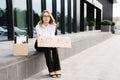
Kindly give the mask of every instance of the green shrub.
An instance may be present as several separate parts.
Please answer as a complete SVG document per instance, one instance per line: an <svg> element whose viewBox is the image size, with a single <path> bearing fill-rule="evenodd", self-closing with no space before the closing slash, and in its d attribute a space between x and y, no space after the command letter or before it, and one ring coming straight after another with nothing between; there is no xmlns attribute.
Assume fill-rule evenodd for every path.
<svg viewBox="0 0 120 80"><path fill-rule="evenodd" d="M95 26L95 21L90 21L89 20L88 25L91 27Z"/></svg>
<svg viewBox="0 0 120 80"><path fill-rule="evenodd" d="M112 22L111 26L114 26L115 24L115 22Z"/></svg>
<svg viewBox="0 0 120 80"><path fill-rule="evenodd" d="M103 20L101 23L101 25L112 25L112 21L108 20Z"/></svg>

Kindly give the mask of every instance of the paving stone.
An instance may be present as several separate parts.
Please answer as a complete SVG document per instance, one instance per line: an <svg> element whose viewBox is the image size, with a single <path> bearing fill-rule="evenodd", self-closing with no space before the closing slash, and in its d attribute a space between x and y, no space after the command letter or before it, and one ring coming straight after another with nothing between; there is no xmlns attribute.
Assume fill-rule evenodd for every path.
<svg viewBox="0 0 120 80"><path fill-rule="evenodd" d="M7 70L5 69L1 69L0 72L0 80L7 80L8 76L7 75Z"/></svg>
<svg viewBox="0 0 120 80"><path fill-rule="evenodd" d="M17 69L17 65L13 65L7 68L8 79L11 80L19 80L18 77Z"/></svg>

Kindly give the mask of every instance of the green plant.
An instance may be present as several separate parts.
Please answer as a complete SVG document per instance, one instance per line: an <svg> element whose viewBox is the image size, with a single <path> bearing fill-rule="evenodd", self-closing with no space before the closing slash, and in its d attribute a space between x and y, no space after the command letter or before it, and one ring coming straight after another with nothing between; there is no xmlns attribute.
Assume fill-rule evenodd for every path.
<svg viewBox="0 0 120 80"><path fill-rule="evenodd" d="M115 22L112 22L111 26L114 26L115 24Z"/></svg>
<svg viewBox="0 0 120 80"><path fill-rule="evenodd" d="M26 41L21 42L24 44L29 43Z"/></svg>
<svg viewBox="0 0 120 80"><path fill-rule="evenodd" d="M101 23L101 25L112 25L112 21L110 20L103 20Z"/></svg>
<svg viewBox="0 0 120 80"><path fill-rule="evenodd" d="M88 25L91 27L95 26L95 21L90 21L89 20Z"/></svg>
<svg viewBox="0 0 120 80"><path fill-rule="evenodd" d="M85 26L88 26L89 25L88 21L85 21Z"/></svg>

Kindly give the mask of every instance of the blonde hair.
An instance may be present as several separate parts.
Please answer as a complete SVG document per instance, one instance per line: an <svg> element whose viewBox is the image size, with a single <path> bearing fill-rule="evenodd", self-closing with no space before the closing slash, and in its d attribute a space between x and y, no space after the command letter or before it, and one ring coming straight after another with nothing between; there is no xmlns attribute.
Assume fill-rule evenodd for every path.
<svg viewBox="0 0 120 80"><path fill-rule="evenodd" d="M44 10L41 14L40 17L40 21L37 23L40 25L44 24L43 23L43 17L44 13L48 13L50 15L50 19L49 23L55 26L56 26L56 24L55 20L52 15L48 10Z"/></svg>

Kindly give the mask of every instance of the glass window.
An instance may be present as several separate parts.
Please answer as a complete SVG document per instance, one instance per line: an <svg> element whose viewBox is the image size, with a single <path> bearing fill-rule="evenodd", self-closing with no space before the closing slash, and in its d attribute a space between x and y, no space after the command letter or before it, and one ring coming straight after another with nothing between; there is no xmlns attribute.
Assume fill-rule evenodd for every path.
<svg viewBox="0 0 120 80"><path fill-rule="evenodd" d="M18 1L19 0L13 0L13 4L14 16L14 29L15 35L26 35L27 33L27 17L26 19L27 15L26 17L27 13L26 15L27 11L26 4L26 0L22 0Z"/></svg>
<svg viewBox="0 0 120 80"><path fill-rule="evenodd" d="M6 6L6 1L5 0L1 0L0 3L0 40L4 40L8 39L7 36L7 31L8 33L7 28L7 16L6 11L7 13Z"/></svg>
<svg viewBox="0 0 120 80"><path fill-rule="evenodd" d="M72 32L73 30L73 0L71 0L71 21L72 25L71 23L72 26L71 27Z"/></svg>
<svg viewBox="0 0 120 80"><path fill-rule="evenodd" d="M33 28L33 35L35 38L36 34L35 27L39 21L39 17L41 13L41 0L32 0L33 8L33 19L34 23Z"/></svg>
<svg viewBox="0 0 120 80"><path fill-rule="evenodd" d="M84 17L86 20L87 16L87 5L88 4L84 3Z"/></svg>
<svg viewBox="0 0 120 80"><path fill-rule="evenodd" d="M67 0L65 0L65 30L67 33L68 28L67 30L68 24L68 4Z"/></svg>
<svg viewBox="0 0 120 80"><path fill-rule="evenodd" d="M46 0L46 9L52 13L52 0Z"/></svg>
<svg viewBox="0 0 120 80"><path fill-rule="evenodd" d="M61 29L60 24L60 20L61 16L60 18L61 14L61 0L57 0L57 33L58 35L61 34Z"/></svg>
<svg viewBox="0 0 120 80"><path fill-rule="evenodd" d="M84 27L86 31L88 31L88 27L87 14L87 5L88 4L84 3L84 26L86 27Z"/></svg>
<svg viewBox="0 0 120 80"><path fill-rule="evenodd" d="M94 20L96 25L96 20L97 12L95 11L97 11L95 7L94 12Z"/></svg>

